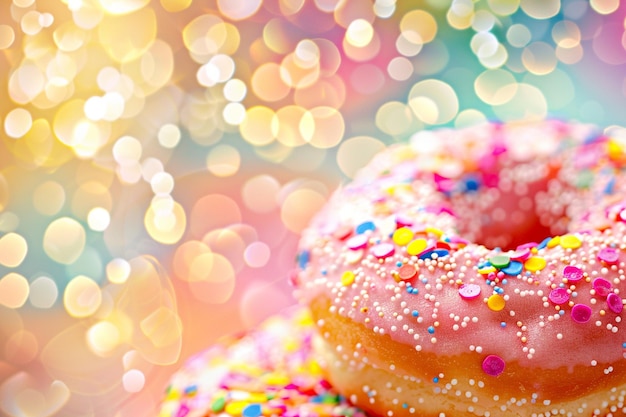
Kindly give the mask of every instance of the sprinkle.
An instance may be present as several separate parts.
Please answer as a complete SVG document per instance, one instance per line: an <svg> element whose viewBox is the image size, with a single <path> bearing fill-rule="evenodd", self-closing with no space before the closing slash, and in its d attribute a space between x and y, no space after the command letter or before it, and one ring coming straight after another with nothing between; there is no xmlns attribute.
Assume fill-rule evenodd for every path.
<svg viewBox="0 0 626 417"><path fill-rule="evenodd" d="M504 298L500 295L496 294L492 294L488 299L487 301L487 305L491 311L501 311L505 306L505 302Z"/></svg>
<svg viewBox="0 0 626 417"><path fill-rule="evenodd" d="M259 404L250 404L243 409L242 414L243 417L260 417L262 414L261 405Z"/></svg>
<svg viewBox="0 0 626 417"><path fill-rule="evenodd" d="M523 249L518 249L514 252L509 254L511 260L520 261L525 261L531 254L531 252L529 248L521 248Z"/></svg>
<svg viewBox="0 0 626 417"><path fill-rule="evenodd" d="M398 277L402 280L410 280L414 278L417 274L417 270L414 266L410 264L406 264L401 267L398 271Z"/></svg>
<svg viewBox="0 0 626 417"><path fill-rule="evenodd" d="M558 287L560 288L556 288L551 291L548 297L551 302L557 305L561 305L566 303L570 300L570 296L568 292L565 288Z"/></svg>
<svg viewBox="0 0 626 417"><path fill-rule="evenodd" d="M336 229L333 233L333 237L339 240L344 240L348 238L352 233L352 227L348 226L347 224Z"/></svg>
<svg viewBox="0 0 626 417"><path fill-rule="evenodd" d="M577 236L569 234L570 235L565 235L561 236L559 244L564 248L567 249L575 249L579 248L582 244L582 242Z"/></svg>
<svg viewBox="0 0 626 417"><path fill-rule="evenodd" d="M366 235L360 234L349 239L346 244L349 249L354 250L358 250L367 247L369 239Z"/></svg>
<svg viewBox="0 0 626 417"><path fill-rule="evenodd" d="M505 268L509 265L511 260L509 256L505 255L496 255L490 258L489 259L489 263L496 268L501 269Z"/></svg>
<svg viewBox="0 0 626 417"><path fill-rule="evenodd" d="M383 259L393 255L395 252L395 246L390 243L381 243L371 248L371 252L375 257L379 259Z"/></svg>
<svg viewBox="0 0 626 417"><path fill-rule="evenodd" d="M542 243L542 245L545 241L545 245L544 246L548 248L553 248L559 245L561 240L560 236L556 236L552 238L548 238L547 241L545 239Z"/></svg>
<svg viewBox="0 0 626 417"><path fill-rule="evenodd" d="M418 257L423 260L433 258L433 255L437 255L438 258L444 257L449 255L449 251L444 249L434 249L432 250L426 250L419 254Z"/></svg>
<svg viewBox="0 0 626 417"><path fill-rule="evenodd" d="M412 230L407 227L401 227L394 232L392 238L395 243L400 246L404 246L408 244L413 238L414 234Z"/></svg>
<svg viewBox="0 0 626 417"><path fill-rule="evenodd" d="M544 258L533 256L535 257L531 257L524 262L524 267L529 271L534 272L542 270L546 265L546 261Z"/></svg>
<svg viewBox="0 0 626 417"><path fill-rule="evenodd" d="M511 276L515 276L521 273L523 268L523 264L520 262L515 261L511 261L509 265L506 267L501 269L502 272L506 274Z"/></svg>
<svg viewBox="0 0 626 417"><path fill-rule="evenodd" d="M609 281L603 278L597 278L592 281L592 286L598 296L603 297L607 297L611 290L612 285Z"/></svg>
<svg viewBox="0 0 626 417"><path fill-rule="evenodd" d="M609 309L613 312L617 314L621 313L623 309L623 302L621 298L616 294L614 293L610 293L607 297L607 302Z"/></svg>
<svg viewBox="0 0 626 417"><path fill-rule="evenodd" d="M368 231L374 231L376 228L374 222L370 221L366 221L356 226L355 231L358 234L362 234Z"/></svg>
<svg viewBox="0 0 626 417"><path fill-rule="evenodd" d="M571 316L574 321L578 323L585 323L590 320L592 311L590 307L584 304L575 304L572 308L571 312Z"/></svg>
<svg viewBox="0 0 626 417"><path fill-rule="evenodd" d="M298 254L297 259L298 265L300 269L305 269L308 264L310 260L310 252L306 250L304 250Z"/></svg>
<svg viewBox="0 0 626 417"><path fill-rule="evenodd" d="M608 247L600 250L597 256L598 259L603 262L610 265L616 265L619 261L619 253L617 249Z"/></svg>
<svg viewBox="0 0 626 417"><path fill-rule="evenodd" d="M351 286L355 279L355 275L354 272L350 271L346 271L342 274L341 279L341 281L342 285L347 286Z"/></svg>
<svg viewBox="0 0 626 417"><path fill-rule="evenodd" d="M482 361L482 368L485 373L491 376L497 376L501 374L504 370L505 364L504 360L500 357L496 355L489 355Z"/></svg>
<svg viewBox="0 0 626 417"><path fill-rule="evenodd" d="M440 238L444 233L443 231L437 228L428 226L428 227L425 228L425 232L433 234Z"/></svg>
<svg viewBox="0 0 626 417"><path fill-rule="evenodd" d="M397 215L395 219L396 225L399 228L404 227L408 227L412 226L413 222L408 218L400 215Z"/></svg>
<svg viewBox="0 0 626 417"><path fill-rule="evenodd" d="M407 253L410 255L417 255L422 252L427 248L428 244L426 240L422 238L418 238L409 243L407 247Z"/></svg>
<svg viewBox="0 0 626 417"><path fill-rule="evenodd" d="M478 269L478 272L482 275L487 275L491 273L495 273L497 270L496 268L490 265L486 266L485 266Z"/></svg>
<svg viewBox="0 0 626 417"><path fill-rule="evenodd" d="M435 328L433 326L429 326L427 330L429 334L434 334L435 332Z"/></svg>
<svg viewBox="0 0 626 417"><path fill-rule="evenodd" d="M575 283L579 281L583 278L583 270L575 266L569 265L564 268L563 272L563 276L567 279L569 283Z"/></svg>
<svg viewBox="0 0 626 417"><path fill-rule="evenodd" d="M460 296L464 299L469 300L477 298L480 295L481 291L481 287L479 285L475 284L464 284L459 287L459 292Z"/></svg>

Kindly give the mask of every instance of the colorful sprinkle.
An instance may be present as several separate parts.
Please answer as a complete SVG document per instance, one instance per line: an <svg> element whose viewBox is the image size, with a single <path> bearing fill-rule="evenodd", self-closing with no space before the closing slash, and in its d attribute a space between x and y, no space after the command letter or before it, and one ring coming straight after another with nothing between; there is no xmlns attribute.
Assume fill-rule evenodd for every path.
<svg viewBox="0 0 626 417"><path fill-rule="evenodd" d="M497 376L503 373L505 368L505 364L504 360L500 357L496 355L489 355L482 361L482 368L484 372L488 375L493 376Z"/></svg>
<svg viewBox="0 0 626 417"><path fill-rule="evenodd" d="M407 281L412 279L416 276L418 271L417 270L414 265L408 264L406 264L401 267L398 271L398 277L402 280Z"/></svg>
<svg viewBox="0 0 626 417"><path fill-rule="evenodd" d="M582 242L576 235L568 234L569 235L565 235L561 236L559 244L561 246L566 249L575 249L579 248L582 244Z"/></svg>
<svg viewBox="0 0 626 417"><path fill-rule="evenodd" d="M554 289L550 292L548 297L551 302L557 305L561 305L566 303L570 300L570 295L568 291L564 288L559 287Z"/></svg>
<svg viewBox="0 0 626 417"><path fill-rule="evenodd" d="M490 258L489 259L489 263L494 267L498 269L502 269L508 267L511 261L511 258L507 255L497 255Z"/></svg>
<svg viewBox="0 0 626 417"><path fill-rule="evenodd" d="M417 255L424 251L428 246L428 242L424 239L422 238L418 238L409 243L407 247L407 253L410 255L416 256Z"/></svg>
<svg viewBox="0 0 626 417"><path fill-rule="evenodd" d="M500 311L504 309L506 303L504 298L500 295L498 294L494 294L489 297L487 301L487 305L489 309L496 312Z"/></svg>
<svg viewBox="0 0 626 417"><path fill-rule="evenodd" d="M342 274L341 278L341 282L343 286L349 286L353 284L355 279L355 275L353 271L346 271Z"/></svg>
<svg viewBox="0 0 626 417"><path fill-rule="evenodd" d="M383 259L392 256L395 252L395 248L393 244L389 243L381 243L377 245L376 245L371 248L371 252L375 257L379 259Z"/></svg>
<svg viewBox="0 0 626 417"><path fill-rule="evenodd" d="M567 265L563 270L563 275L566 280L570 283L576 283L580 281L583 277L584 275L583 270L578 267L570 265Z"/></svg>
<svg viewBox="0 0 626 417"><path fill-rule="evenodd" d="M614 293L610 293L607 297L607 302L609 309L613 312L617 314L620 314L623 310L623 303L622 299L618 295Z"/></svg>
<svg viewBox="0 0 626 417"><path fill-rule="evenodd" d="M546 264L546 260L545 258L539 257L534 256L527 259L524 263L524 268L529 271L532 272L536 272L541 270L545 268Z"/></svg>
<svg viewBox="0 0 626 417"><path fill-rule="evenodd" d="M411 242L412 238L413 240L414 232L407 227L401 227L394 232L392 238L395 243L400 246L404 246Z"/></svg>
<svg viewBox="0 0 626 417"><path fill-rule="evenodd" d="M571 312L571 316L574 321L578 323L585 323L589 321L591 317L592 312L591 308L587 305L583 304L575 304L572 308Z"/></svg>
<svg viewBox="0 0 626 417"><path fill-rule="evenodd" d="M523 265L521 262L515 261L511 261L508 266L501 269L502 272L507 275L514 276L515 276L521 273L523 269Z"/></svg>
<svg viewBox="0 0 626 417"><path fill-rule="evenodd" d="M357 250L365 248L368 246L369 239L368 236L361 234L354 236L348 240L346 244L349 249L353 250Z"/></svg>
<svg viewBox="0 0 626 417"><path fill-rule="evenodd" d="M367 232L376 230L376 227L373 221L366 221L356 226L355 231L358 234L362 234Z"/></svg>
<svg viewBox="0 0 626 417"><path fill-rule="evenodd" d="M464 284L459 287L459 292L460 296L464 299L469 300L477 298L480 295L481 291L481 287L479 285L475 284Z"/></svg>
<svg viewBox="0 0 626 417"><path fill-rule="evenodd" d="M600 250L597 256L599 260L605 263L611 265L616 265L619 261L619 251L614 248L608 247Z"/></svg>
<svg viewBox="0 0 626 417"><path fill-rule="evenodd" d="M607 297L610 292L612 287L611 283L607 280L603 278L597 278L592 281L592 286L595 291L597 295L603 298Z"/></svg>

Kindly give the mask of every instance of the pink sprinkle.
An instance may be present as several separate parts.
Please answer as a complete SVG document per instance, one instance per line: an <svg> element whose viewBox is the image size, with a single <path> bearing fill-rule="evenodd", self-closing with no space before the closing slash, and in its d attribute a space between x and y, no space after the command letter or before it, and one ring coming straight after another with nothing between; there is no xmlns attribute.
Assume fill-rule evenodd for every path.
<svg viewBox="0 0 626 417"><path fill-rule="evenodd" d="M583 270L575 266L569 265L564 268L563 272L563 276L571 283L575 283L579 281L583 278Z"/></svg>
<svg viewBox="0 0 626 417"><path fill-rule="evenodd" d="M571 316L574 321L578 323L585 323L590 320L592 311L590 307L586 305L582 304L577 304L572 307Z"/></svg>
<svg viewBox="0 0 626 417"><path fill-rule="evenodd" d="M598 296L603 297L607 297L611 290L612 285L609 281L603 278L597 278L592 282L592 286Z"/></svg>
<svg viewBox="0 0 626 417"><path fill-rule="evenodd" d="M529 248L521 248L523 249L518 249L509 255L510 259L518 261L524 261L530 257L531 253Z"/></svg>
<svg viewBox="0 0 626 417"><path fill-rule="evenodd" d="M623 304L622 300L618 295L614 293L610 293L607 298L607 303L610 310L617 314L621 313L623 309Z"/></svg>
<svg viewBox="0 0 626 417"><path fill-rule="evenodd" d="M462 298L468 300L477 298L480 294L481 293L481 289L479 285L475 284L464 284L459 287L459 293Z"/></svg>
<svg viewBox="0 0 626 417"><path fill-rule="evenodd" d="M619 214L619 218L622 222L626 222L626 209L622 209Z"/></svg>
<svg viewBox="0 0 626 417"><path fill-rule="evenodd" d="M491 376L497 376L501 374L504 370L505 364L504 360L500 357L496 355L489 355L482 361L482 368L485 373Z"/></svg>
<svg viewBox="0 0 626 417"><path fill-rule="evenodd" d="M395 247L393 244L387 243L381 243L371 248L371 252L376 258L381 259L387 258L395 253Z"/></svg>
<svg viewBox="0 0 626 417"><path fill-rule="evenodd" d="M369 239L367 235L363 234L359 234L359 235L354 236L347 241L347 245L349 249L354 250L358 250L367 247L368 241Z"/></svg>
<svg viewBox="0 0 626 417"><path fill-rule="evenodd" d="M405 227L409 227L413 224L412 220L407 217L399 215L397 215L395 219L397 229L398 228Z"/></svg>
<svg viewBox="0 0 626 417"><path fill-rule="evenodd" d="M619 253L617 249L608 247L606 248L601 249L597 256L599 260L611 265L616 264L617 264L619 260Z"/></svg>
<svg viewBox="0 0 626 417"><path fill-rule="evenodd" d="M568 291L564 288L558 287L560 288L556 288L551 291L548 297L551 302L558 305L564 304L568 302L570 298Z"/></svg>
<svg viewBox="0 0 626 417"><path fill-rule="evenodd" d="M518 246L516 249L516 251L527 249L530 249L535 247L539 245L538 244L537 242L529 242Z"/></svg>

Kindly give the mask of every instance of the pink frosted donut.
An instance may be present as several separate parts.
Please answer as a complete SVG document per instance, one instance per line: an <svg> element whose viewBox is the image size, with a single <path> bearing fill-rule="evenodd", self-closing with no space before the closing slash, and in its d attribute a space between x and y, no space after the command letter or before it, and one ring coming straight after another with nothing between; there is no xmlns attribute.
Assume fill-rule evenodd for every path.
<svg viewBox="0 0 626 417"><path fill-rule="evenodd" d="M298 299L310 307L323 340L318 349L332 385L358 405L379 416L614 416L626 413L626 334L622 327L626 275L624 269L626 241L626 186L624 140L608 136L590 126L553 120L544 122L488 123L469 128L418 132L407 144L395 145L379 155L349 184L336 192L304 233L298 255L299 268L293 279Z"/></svg>
<svg viewBox="0 0 626 417"><path fill-rule="evenodd" d="M190 358L179 372L173 376L160 410L159 417L212 417L235 416L249 417L270 416L300 417L313 416L338 417L342 416L365 417L364 413L349 403L346 398L338 394L323 377L318 364L312 353L314 326L308 311L304 309L293 309L268 319L257 328L243 335L223 339L207 350Z"/></svg>

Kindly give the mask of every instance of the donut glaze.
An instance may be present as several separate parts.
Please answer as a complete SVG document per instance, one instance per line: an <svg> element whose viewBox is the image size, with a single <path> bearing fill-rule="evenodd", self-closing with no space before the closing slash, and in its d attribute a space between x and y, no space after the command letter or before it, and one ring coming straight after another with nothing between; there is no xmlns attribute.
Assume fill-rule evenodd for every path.
<svg viewBox="0 0 626 417"><path fill-rule="evenodd" d="M624 260L626 221L626 182L622 142L588 125L551 120L538 122L487 123L469 128L418 132L407 144L396 144L378 155L350 183L337 191L302 236L298 257L299 269L293 277L297 299L310 306L323 339L318 352L324 359L330 381L358 405L380 416L477 416L620 415L626 411L626 333L622 329L623 295L626 291Z"/></svg>
<svg viewBox="0 0 626 417"><path fill-rule="evenodd" d="M323 377L317 361L312 354L314 326L308 311L301 308L292 308L268 319L249 332L241 335L221 339L208 349L189 358L182 369L173 376L160 409L159 417L212 417L241 416L245 417L276 416L294 417L317 416L337 417L342 416L365 417L365 413L348 403L345 397L338 394Z"/></svg>

